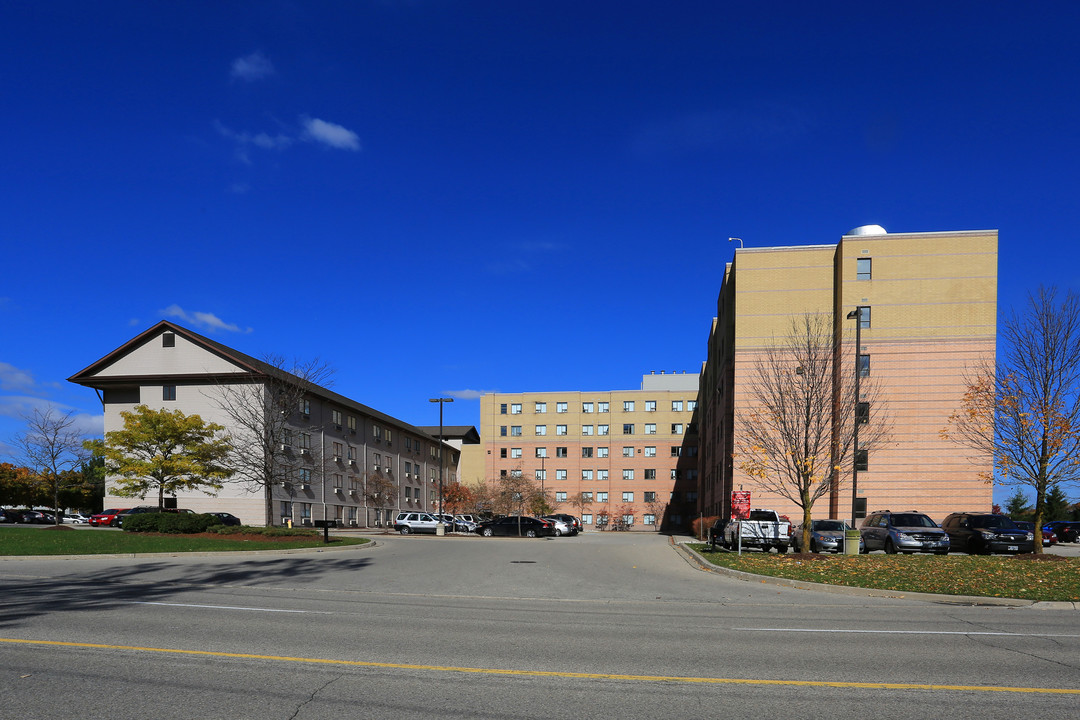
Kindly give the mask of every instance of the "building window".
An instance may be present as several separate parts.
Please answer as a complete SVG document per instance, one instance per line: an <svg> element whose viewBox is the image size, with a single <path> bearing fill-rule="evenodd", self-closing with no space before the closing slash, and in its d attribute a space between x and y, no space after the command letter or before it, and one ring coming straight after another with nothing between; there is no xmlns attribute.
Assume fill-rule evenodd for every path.
<svg viewBox="0 0 1080 720"><path fill-rule="evenodd" d="M589 491L586 491L581 493L582 498L583 502L587 503L591 503L593 500L593 492Z"/></svg>
<svg viewBox="0 0 1080 720"><path fill-rule="evenodd" d="M538 436L546 436L546 425L536 425L535 428L535 434Z"/></svg>
<svg viewBox="0 0 1080 720"><path fill-rule="evenodd" d="M582 518L582 523L585 525L589 525L593 524L593 519L592 514L587 513L583 513Z"/></svg>
<svg viewBox="0 0 1080 720"><path fill-rule="evenodd" d="M697 457L698 453L698 446L687 446L687 455L692 458Z"/></svg>
<svg viewBox="0 0 1080 720"><path fill-rule="evenodd" d="M872 258L856 258L857 270L857 280L872 280Z"/></svg>
<svg viewBox="0 0 1080 720"><path fill-rule="evenodd" d="M311 470L308 468L301 468L298 473L298 478L301 485L310 485L311 479Z"/></svg>
<svg viewBox="0 0 1080 720"><path fill-rule="evenodd" d="M565 436L567 433L567 425L556 425L556 436Z"/></svg>
<svg viewBox="0 0 1080 720"><path fill-rule="evenodd" d="M859 327L865 329L871 328L871 306L858 306L859 316Z"/></svg>
<svg viewBox="0 0 1080 720"><path fill-rule="evenodd" d="M507 458L507 448L503 447L505 448L500 448L500 458L504 459Z"/></svg>
<svg viewBox="0 0 1080 720"><path fill-rule="evenodd" d="M584 458L593 458L593 447L581 447L582 454L580 455Z"/></svg>
<svg viewBox="0 0 1080 720"><path fill-rule="evenodd" d="M656 423L645 423L645 435L652 435L656 434Z"/></svg>
<svg viewBox="0 0 1080 720"><path fill-rule="evenodd" d="M546 469L541 468L535 470L535 479L538 481L546 481Z"/></svg>
<svg viewBox="0 0 1080 720"><path fill-rule="evenodd" d="M306 399L302 399L299 403L300 411L302 415L306 418L310 417L310 400Z"/></svg>
<svg viewBox="0 0 1080 720"><path fill-rule="evenodd" d="M343 452L344 448L342 443L338 442L333 442L333 453L335 458L339 459L343 457Z"/></svg>
<svg viewBox="0 0 1080 720"><path fill-rule="evenodd" d="M535 402L535 413L539 414L543 414L547 412L546 407L546 402Z"/></svg>
<svg viewBox="0 0 1080 720"><path fill-rule="evenodd" d="M522 405L519 403L512 403L510 410L510 414L521 414L522 410Z"/></svg>
<svg viewBox="0 0 1080 720"><path fill-rule="evenodd" d="M674 434L679 435L683 434L683 423L673 423L671 426L671 433Z"/></svg>
<svg viewBox="0 0 1080 720"><path fill-rule="evenodd" d="M292 518L292 503L289 501L280 501L280 513L283 520Z"/></svg>
<svg viewBox="0 0 1080 720"><path fill-rule="evenodd" d="M634 515L630 514L623 514L622 517L623 524L628 527L634 525Z"/></svg>
<svg viewBox="0 0 1080 720"><path fill-rule="evenodd" d="M589 469L587 470L583 469L581 472L581 479L584 481L593 481L593 470Z"/></svg>
<svg viewBox="0 0 1080 720"><path fill-rule="evenodd" d="M597 479L601 481L605 481L609 479L609 471L606 469L597 469Z"/></svg>
<svg viewBox="0 0 1080 720"><path fill-rule="evenodd" d="M692 412L697 409L697 400L688 400L687 403L687 410Z"/></svg>
<svg viewBox="0 0 1080 720"><path fill-rule="evenodd" d="M162 397L163 401L176 401L176 385L164 385L163 388L163 393Z"/></svg>
<svg viewBox="0 0 1080 720"><path fill-rule="evenodd" d="M511 426L511 436L516 436L518 437L522 435L522 426Z"/></svg>
<svg viewBox="0 0 1080 720"><path fill-rule="evenodd" d="M567 402L556 402L556 413L567 413Z"/></svg>
<svg viewBox="0 0 1080 720"><path fill-rule="evenodd" d="M634 469L623 469L622 474L622 479L627 480L634 480Z"/></svg>
<svg viewBox="0 0 1080 720"><path fill-rule="evenodd" d="M649 526L655 525L655 515L647 513L643 515L643 524Z"/></svg>
<svg viewBox="0 0 1080 720"><path fill-rule="evenodd" d="M858 471L868 471L868 449L859 449L855 451L855 469Z"/></svg>
<svg viewBox="0 0 1080 720"><path fill-rule="evenodd" d="M644 406L645 404L645 412L656 412L656 401L645 401Z"/></svg>
<svg viewBox="0 0 1080 720"><path fill-rule="evenodd" d="M870 402L858 402L856 408L856 422L863 424L869 423L870 415Z"/></svg>
<svg viewBox="0 0 1080 720"><path fill-rule="evenodd" d="M350 415L347 419L347 425L350 433L355 434L357 430L357 421L355 416ZM406 442L406 446L408 449L408 438Z"/></svg>
<svg viewBox="0 0 1080 720"><path fill-rule="evenodd" d="M311 520L312 503L301 503L301 519Z"/></svg>
<svg viewBox="0 0 1080 720"><path fill-rule="evenodd" d="M649 480L656 480L656 469L644 469L644 479Z"/></svg>
<svg viewBox="0 0 1080 720"><path fill-rule="evenodd" d="M582 413L593 413L594 409L594 404L591 402L584 402L582 405Z"/></svg>
<svg viewBox="0 0 1080 720"><path fill-rule="evenodd" d="M634 447L622 447L622 457L634 457Z"/></svg>
<svg viewBox="0 0 1080 720"><path fill-rule="evenodd" d="M582 435L587 436L593 436L593 425L583 425L581 431L582 431Z"/></svg>
<svg viewBox="0 0 1080 720"><path fill-rule="evenodd" d="M633 412L635 408L635 401L623 401L623 412Z"/></svg>
<svg viewBox="0 0 1080 720"><path fill-rule="evenodd" d="M622 494L622 502L634 502L634 493L631 491L623 491Z"/></svg>
<svg viewBox="0 0 1080 720"><path fill-rule="evenodd" d="M656 491L645 491L643 494L643 498L644 502L656 502Z"/></svg>
<svg viewBox="0 0 1080 720"><path fill-rule="evenodd" d="M671 408L673 412L683 412L683 400L675 400L671 402Z"/></svg>
<svg viewBox="0 0 1080 720"><path fill-rule="evenodd" d="M859 357L858 367L859 365L859 373L861 377L868 377L870 374L870 354L861 354Z"/></svg>
<svg viewBox="0 0 1080 720"><path fill-rule="evenodd" d="M605 436L609 434L609 425L605 424L597 425L598 430L597 434L601 436Z"/></svg>
<svg viewBox="0 0 1080 720"><path fill-rule="evenodd" d="M377 441L381 441L382 435L382 428L377 425L373 425L373 438Z"/></svg>
<svg viewBox="0 0 1080 720"><path fill-rule="evenodd" d="M537 447L535 450L535 456L538 458L545 458L549 455L547 455L546 447Z"/></svg>
<svg viewBox="0 0 1080 720"><path fill-rule="evenodd" d="M332 410L332 421L335 426L335 429L339 431L342 430L342 415L341 411L337 410Z"/></svg>
<svg viewBox="0 0 1080 720"><path fill-rule="evenodd" d="M566 502L567 498L567 493L564 491L557 491L555 494L555 501L561 503Z"/></svg>
<svg viewBox="0 0 1080 720"><path fill-rule="evenodd" d="M507 426L500 426L500 436L504 437L507 436Z"/></svg>
<svg viewBox="0 0 1080 720"><path fill-rule="evenodd" d="M596 496L597 502L604 503L608 502L608 492L604 491L597 491Z"/></svg>
<svg viewBox="0 0 1080 720"><path fill-rule="evenodd" d="M301 433L299 439L299 447L303 449L311 449L311 435L308 433Z"/></svg>
<svg viewBox="0 0 1080 720"><path fill-rule="evenodd" d="M175 333L167 332L162 335L162 347L175 347Z"/></svg>
<svg viewBox="0 0 1080 720"><path fill-rule="evenodd" d="M671 457L681 457L681 446L671 446Z"/></svg>
<svg viewBox="0 0 1080 720"><path fill-rule="evenodd" d="M656 446L646 446L644 449L644 457L656 457Z"/></svg>
<svg viewBox="0 0 1080 720"><path fill-rule="evenodd" d="M507 414L507 407L508 407L506 403L502 403L501 405L500 403L500 414L504 414L503 415Z"/></svg>
<svg viewBox="0 0 1080 720"><path fill-rule="evenodd" d="M609 457L609 448L605 446L603 447L597 447L597 458L605 458Z"/></svg>
<svg viewBox="0 0 1080 720"><path fill-rule="evenodd" d="M510 457L513 459L517 459L522 457L522 448L511 448L510 453Z"/></svg>
<svg viewBox="0 0 1080 720"><path fill-rule="evenodd" d="M556 458L564 458L568 457L567 447L556 447Z"/></svg>
<svg viewBox="0 0 1080 720"><path fill-rule="evenodd" d="M697 499L697 491L686 491L686 502L695 502Z"/></svg>
<svg viewBox="0 0 1080 720"><path fill-rule="evenodd" d="M598 402L598 413L609 413L609 402Z"/></svg>
<svg viewBox="0 0 1080 720"><path fill-rule="evenodd" d="M563 480L563 481L567 480L567 469L556 469L556 477L555 475L556 480Z"/></svg>
<svg viewBox="0 0 1080 720"><path fill-rule="evenodd" d="M623 424L623 434L634 434L634 424Z"/></svg>

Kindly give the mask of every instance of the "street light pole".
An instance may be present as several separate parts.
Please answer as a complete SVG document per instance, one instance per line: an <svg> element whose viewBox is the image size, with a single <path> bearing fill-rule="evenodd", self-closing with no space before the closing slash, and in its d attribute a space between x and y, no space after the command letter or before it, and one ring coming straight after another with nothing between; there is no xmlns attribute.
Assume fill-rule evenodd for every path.
<svg viewBox="0 0 1080 720"><path fill-rule="evenodd" d="M453 398L432 398L428 402L439 403L439 446L438 450L439 468L438 493L439 519L439 523L443 525L443 467L444 463L443 456L443 404L449 402L454 402Z"/></svg>
<svg viewBox="0 0 1080 720"><path fill-rule="evenodd" d="M854 396L853 454L852 491L851 524L852 529L856 527L858 476L859 427L860 423L859 413L861 366L861 321L862 307L858 306L854 311L848 312L847 319L854 319L856 324L855 375Z"/></svg>

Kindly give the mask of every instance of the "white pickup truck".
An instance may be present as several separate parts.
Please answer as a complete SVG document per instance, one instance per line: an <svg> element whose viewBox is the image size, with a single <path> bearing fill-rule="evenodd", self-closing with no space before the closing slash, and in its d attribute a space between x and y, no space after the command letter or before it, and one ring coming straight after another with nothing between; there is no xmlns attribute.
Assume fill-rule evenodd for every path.
<svg viewBox="0 0 1080 720"><path fill-rule="evenodd" d="M790 542L790 523L783 521L775 511L766 509L752 509L747 520L731 520L724 526L722 536L714 533L712 539L714 546L718 541L724 548L749 547L759 548L767 553L773 547L780 553L786 553Z"/></svg>

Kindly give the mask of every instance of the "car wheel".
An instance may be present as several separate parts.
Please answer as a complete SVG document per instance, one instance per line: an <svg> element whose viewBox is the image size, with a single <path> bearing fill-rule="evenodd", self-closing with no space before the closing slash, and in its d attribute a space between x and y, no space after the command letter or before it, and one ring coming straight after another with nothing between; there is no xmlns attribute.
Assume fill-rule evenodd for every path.
<svg viewBox="0 0 1080 720"><path fill-rule="evenodd" d="M490 537L493 536L493 532L492 528L488 527L483 529L481 532L482 536L486 537Z"/></svg>
<svg viewBox="0 0 1080 720"><path fill-rule="evenodd" d="M119 527L120 525L119 519L115 519L110 523L110 527Z"/></svg>
<svg viewBox="0 0 1080 720"><path fill-rule="evenodd" d="M528 529L525 533L526 537L533 538L537 537L536 536L536 531L533 529Z"/></svg>
<svg viewBox="0 0 1080 720"><path fill-rule="evenodd" d="M777 550L778 554L786 554L788 551L788 546L786 545L779 545L781 546L777 546Z"/></svg>
<svg viewBox="0 0 1080 720"><path fill-rule="evenodd" d="M410 533L410 528L407 526L400 526L398 529L400 535L406 535Z"/></svg>
<svg viewBox="0 0 1080 720"><path fill-rule="evenodd" d="M810 546L810 552L813 553L817 553L820 551L816 541L812 540L811 539Z"/></svg>
<svg viewBox="0 0 1080 720"><path fill-rule="evenodd" d="M888 554L896 554L897 550L890 537L886 542L884 547L884 551Z"/></svg>
<svg viewBox="0 0 1080 720"><path fill-rule="evenodd" d="M554 532L554 535L557 537L561 537L562 533L557 527Z"/></svg>

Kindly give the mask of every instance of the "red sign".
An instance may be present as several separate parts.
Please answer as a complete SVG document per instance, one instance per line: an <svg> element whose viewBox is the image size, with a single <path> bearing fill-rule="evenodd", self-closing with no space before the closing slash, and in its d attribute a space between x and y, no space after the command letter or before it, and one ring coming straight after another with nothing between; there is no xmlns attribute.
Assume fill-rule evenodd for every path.
<svg viewBox="0 0 1080 720"><path fill-rule="evenodd" d="M731 494L731 520L742 520L749 518L751 495L750 491L733 491Z"/></svg>

